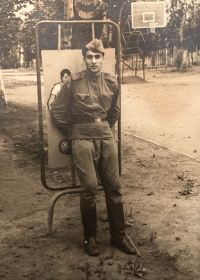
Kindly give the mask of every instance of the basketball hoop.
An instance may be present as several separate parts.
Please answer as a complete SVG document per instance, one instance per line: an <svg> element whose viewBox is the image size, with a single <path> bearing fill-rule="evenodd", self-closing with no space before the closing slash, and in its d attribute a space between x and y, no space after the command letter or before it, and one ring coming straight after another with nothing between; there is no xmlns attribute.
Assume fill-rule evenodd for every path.
<svg viewBox="0 0 200 280"><path fill-rule="evenodd" d="M150 30L150 33L154 33L155 35L155 30L158 24L158 22L154 21L156 22L147 22L147 24Z"/></svg>

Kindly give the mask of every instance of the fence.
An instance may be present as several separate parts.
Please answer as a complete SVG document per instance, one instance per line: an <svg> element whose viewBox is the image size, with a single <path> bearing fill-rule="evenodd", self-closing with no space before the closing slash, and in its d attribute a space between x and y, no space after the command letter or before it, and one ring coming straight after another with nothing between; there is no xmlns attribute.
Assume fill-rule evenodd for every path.
<svg viewBox="0 0 200 280"><path fill-rule="evenodd" d="M145 57L144 65L146 69L157 68L178 67L182 62L185 66L198 65L199 63L199 58L198 58L200 55L199 51L191 53L190 54L187 50L179 49L174 47L173 49L169 48L158 50L152 51L148 57ZM143 54L130 54L128 55L124 55L123 58L123 70L130 70L130 69L136 72L143 69Z"/></svg>

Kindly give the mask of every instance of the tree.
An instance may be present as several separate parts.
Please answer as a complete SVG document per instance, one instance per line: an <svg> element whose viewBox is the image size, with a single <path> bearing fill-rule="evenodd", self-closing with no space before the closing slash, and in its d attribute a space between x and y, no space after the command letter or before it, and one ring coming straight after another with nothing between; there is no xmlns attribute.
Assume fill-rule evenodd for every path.
<svg viewBox="0 0 200 280"><path fill-rule="evenodd" d="M19 43L19 39L20 35L19 35L22 22L22 20L18 15L17 17L17 13L21 8L26 7L27 2L28 3L32 3L32 1L28 0L11 0L13 1L7 0L1 0L0 7L0 19L1 17L0 26L0 56L2 60L1 63L2 64L6 63L6 60L11 60L12 58L13 50L17 50Z"/></svg>
<svg viewBox="0 0 200 280"><path fill-rule="evenodd" d="M195 27L194 25L195 31L195 39L198 49L200 49L200 10L196 10L195 15Z"/></svg>
<svg viewBox="0 0 200 280"><path fill-rule="evenodd" d="M0 7L1 24L0 33L0 53L5 57L11 56L11 50L16 49L21 45L23 46L25 59L30 61L34 56L34 27L37 22L43 20L64 20L64 0L38 0L34 1L28 0L2 0ZM146 41L145 45L143 40L140 41L135 37L140 48L148 55L153 51L170 47L173 52L174 46L182 46L185 50L191 47L191 41L198 41L196 34L200 32L200 24L194 22L198 20L198 14L195 18L195 11L197 8L194 3L188 6L184 0L172 0L167 10L169 20L166 28L157 29L155 34L144 35ZM93 19L103 19L106 11L107 18L119 24L121 29L130 14L131 8L130 9L131 1L115 0L102 0L103 6L93 15ZM39 32L40 43L41 49L57 49L58 45L58 28L56 24L50 24L40 27ZM83 25L78 24L73 26L72 48L81 48L85 43L91 39L91 26L89 23L87 28ZM102 24L97 24L95 30L95 35L99 38L103 38L105 46L115 46L115 34L113 34L111 44L108 40L108 33ZM16 12L26 5L30 2L35 7L31 13L26 15L27 16L23 22L21 18L16 16ZM79 9L83 6L87 6L90 1L78 0L74 1L74 19L81 20ZM100 2L95 0L94 3ZM103 30L104 35L101 34Z"/></svg>
<svg viewBox="0 0 200 280"><path fill-rule="evenodd" d="M26 21L26 30L24 31L26 34L27 25L31 25L35 24L39 21L44 20L64 20L64 5L63 0L53 0L50 2L46 0L41 0L35 7L34 11L29 15L29 17ZM58 29L56 24L46 24L48 25L43 24L39 31L39 44L42 49L57 49L58 45ZM91 33L92 35L92 29L91 24L88 24L87 29L85 24L74 24L73 29L72 48L82 48L82 46L92 38ZM86 5L86 1L74 1L74 15L73 19L80 20L82 19L79 12L79 8ZM104 5L101 6L103 7L97 11L94 15L93 19L103 19L103 13L105 10ZM95 29L95 33L97 37L101 37L101 32L103 28L102 24L99 24ZM65 43L60 47L65 49ZM63 32L65 29L63 25Z"/></svg>
<svg viewBox="0 0 200 280"><path fill-rule="evenodd" d="M171 2L170 13L170 21L169 21L166 29L167 31L167 40L172 50L176 47L177 53L177 58L176 65L177 63L177 68L182 70L189 65L189 55L191 56L196 50L196 44L195 39L196 41L195 14L195 3L193 2L190 4L182 0L174 0Z"/></svg>

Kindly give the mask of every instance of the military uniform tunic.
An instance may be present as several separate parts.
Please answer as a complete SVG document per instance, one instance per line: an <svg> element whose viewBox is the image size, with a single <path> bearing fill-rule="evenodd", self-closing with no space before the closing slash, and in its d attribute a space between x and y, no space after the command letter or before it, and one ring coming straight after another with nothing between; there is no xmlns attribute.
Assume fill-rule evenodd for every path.
<svg viewBox="0 0 200 280"><path fill-rule="evenodd" d="M95 196L97 193L97 188L98 184L96 174L97 170L102 184L105 191L106 203L120 203L121 199L117 148L110 128L114 125L118 118L119 114L119 102L118 97L119 91L117 82L114 76L106 73L101 73L95 76L86 70L72 75L70 79L65 82L58 96L52 106L51 115L53 124L63 133L72 140L72 155L77 172L81 185L81 209L91 209L95 204Z"/></svg>

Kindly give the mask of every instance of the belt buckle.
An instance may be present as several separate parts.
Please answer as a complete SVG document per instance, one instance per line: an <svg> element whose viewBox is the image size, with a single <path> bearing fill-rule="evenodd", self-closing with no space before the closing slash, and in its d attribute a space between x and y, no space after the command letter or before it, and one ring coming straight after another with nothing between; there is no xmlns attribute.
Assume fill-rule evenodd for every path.
<svg viewBox="0 0 200 280"><path fill-rule="evenodd" d="M96 123L100 123L102 121L101 118L94 118L94 122Z"/></svg>

